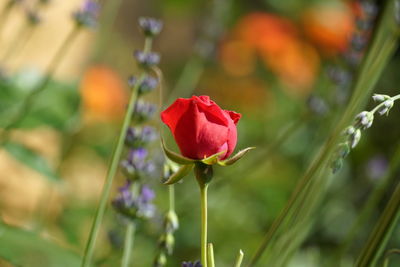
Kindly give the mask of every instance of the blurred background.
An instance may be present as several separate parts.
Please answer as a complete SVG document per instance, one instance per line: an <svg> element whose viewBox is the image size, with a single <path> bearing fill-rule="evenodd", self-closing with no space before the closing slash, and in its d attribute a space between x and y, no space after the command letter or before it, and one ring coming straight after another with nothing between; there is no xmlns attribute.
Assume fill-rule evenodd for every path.
<svg viewBox="0 0 400 267"><path fill-rule="evenodd" d="M144 38L137 26L139 16L153 16L163 21L164 29L154 42L154 50L161 54L160 68L163 72L163 107L170 105L178 97L207 94L222 107L243 114L238 126L239 138L238 149L250 146L258 147L236 165L228 168L215 168L216 175L209 191L209 238L214 244L217 266L230 266L239 249L244 250L247 260L254 252L272 221L283 207L293 189L333 127L339 113L346 105L351 94L351 83L369 43L382 6L381 1L301 0L259 0L255 1L235 0L182 1L178 0L150 1L100 0L99 23L92 29L83 29L58 58L58 65L53 65L55 56L74 26L72 14L82 6L83 0L33 0L15 1L1 0L0 11L0 125L4 126L17 111L23 99L45 75L52 73L47 88L37 95L34 105L10 136L14 146L0 149L0 218L6 224L36 232L47 239L78 254L83 252L107 170L107 166L123 117L129 94L128 77L138 71L132 52L142 47ZM291 262L290 266L327 266L327 262L335 262L335 252L343 242L354 220L371 191L392 168L390 184L394 184L398 167L399 109L395 107L389 116L377 119L335 177L307 241ZM176 231L174 256L168 257L168 266L180 266L180 262L199 259L200 212L197 186L194 178L190 176L176 186L176 208L181 227ZM156 213L152 219L139 222L134 250L134 266L151 266L157 251L157 242L162 226L162 215L168 208L168 189L160 183L161 169L157 168L147 179L156 192ZM97 266L116 266L120 262L124 227L110 204L96 248ZM376 88L376 92L396 95L400 81L398 53L395 54ZM344 254L343 266L348 266L359 252L380 211L379 206L358 232ZM10 259L16 255L26 260L23 266L46 266L46 256L27 250L15 253L11 250L0 252L0 266L12 266ZM162 157L157 141L151 152L159 168ZM112 197L124 181L120 174L115 180ZM145 99L158 104L159 92L152 92ZM384 190L380 205L384 205L391 190L389 184ZM398 230L390 246L399 246L400 234ZM162 135L173 144L169 131L163 128ZM159 120L157 111L150 125L158 125ZM7 245L3 239L0 243L0 250Z"/></svg>

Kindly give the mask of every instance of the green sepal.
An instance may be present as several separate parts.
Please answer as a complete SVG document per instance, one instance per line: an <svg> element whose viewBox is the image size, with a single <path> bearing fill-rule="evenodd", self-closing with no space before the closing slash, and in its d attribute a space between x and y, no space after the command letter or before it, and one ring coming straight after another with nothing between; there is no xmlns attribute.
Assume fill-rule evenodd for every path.
<svg viewBox="0 0 400 267"><path fill-rule="evenodd" d="M217 163L221 166L228 166L233 164L239 160L249 151L255 149L255 147L248 147L240 151L230 158L226 160L221 161L217 161Z"/></svg>
<svg viewBox="0 0 400 267"><path fill-rule="evenodd" d="M222 156L221 155L226 153L226 151L221 151L208 157L201 160L198 160L201 162L207 165L213 165L217 163L218 161L218 157Z"/></svg>
<svg viewBox="0 0 400 267"><path fill-rule="evenodd" d="M172 161L176 163L184 165L192 164L196 161L195 160L187 158L174 152L166 147L165 144L164 140L161 138L162 147L166 156Z"/></svg>
<svg viewBox="0 0 400 267"><path fill-rule="evenodd" d="M178 182L182 179L193 169L194 165L195 164L184 164L186 165L182 165L177 172L170 176L167 181L164 182L164 184L169 185L174 184Z"/></svg>

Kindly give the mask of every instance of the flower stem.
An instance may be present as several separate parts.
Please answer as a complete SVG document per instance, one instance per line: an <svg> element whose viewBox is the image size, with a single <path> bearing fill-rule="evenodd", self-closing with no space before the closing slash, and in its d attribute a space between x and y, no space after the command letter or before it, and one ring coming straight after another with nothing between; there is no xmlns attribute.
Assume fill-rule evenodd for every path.
<svg viewBox="0 0 400 267"><path fill-rule="evenodd" d="M235 261L234 267L240 267L243 260L244 254L242 250L239 250L239 252Z"/></svg>
<svg viewBox="0 0 400 267"><path fill-rule="evenodd" d="M128 108L126 113L116 145L113 152L107 175L105 183L103 189L101 197L97 210L86 247L81 266L85 267L89 266L93 253L96 240L100 227L105 211L106 206L109 196L114 177L117 171L122 152L127 130L129 126L134 108L137 98L138 92L138 88L145 75L142 75L138 82L133 89L131 95Z"/></svg>
<svg viewBox="0 0 400 267"><path fill-rule="evenodd" d="M175 211L175 189L173 184L168 186L169 194L169 210L171 211Z"/></svg>
<svg viewBox="0 0 400 267"><path fill-rule="evenodd" d="M396 188L391 197L383 212L375 226L375 227L358 258L356 263L354 266L360 267L369 266L375 266L378 260L382 254L385 247L400 217L400 182Z"/></svg>
<svg viewBox="0 0 400 267"><path fill-rule="evenodd" d="M381 179L381 181L373 190L370 194L365 204L362 208L357 218L352 224L344 240L336 253L334 262L338 262L344 255L353 242L355 238L359 232L361 227L366 224L367 221L370 220L373 210L378 204L382 199L385 193L392 184L394 179L397 177L393 174L399 169L400 163L400 143L398 143L395 152L392 156L390 163L390 166L388 170Z"/></svg>
<svg viewBox="0 0 400 267"><path fill-rule="evenodd" d="M207 250L207 259L208 267L215 267L214 252L213 245L212 243L208 243Z"/></svg>
<svg viewBox="0 0 400 267"><path fill-rule="evenodd" d="M128 267L131 261L133 248L134 238L134 237L136 226L134 222L129 222L126 229L125 239L123 253L122 261L121 263L121 267Z"/></svg>
<svg viewBox="0 0 400 267"><path fill-rule="evenodd" d="M387 252L384 259L383 266L384 267L388 267L389 265L389 260L390 256L392 256L394 254L400 254L400 250L398 249L391 249L388 251Z"/></svg>
<svg viewBox="0 0 400 267"><path fill-rule="evenodd" d="M203 184L199 183L200 187L201 210L201 262L203 267L207 267L207 215L207 195L208 185L207 183Z"/></svg>

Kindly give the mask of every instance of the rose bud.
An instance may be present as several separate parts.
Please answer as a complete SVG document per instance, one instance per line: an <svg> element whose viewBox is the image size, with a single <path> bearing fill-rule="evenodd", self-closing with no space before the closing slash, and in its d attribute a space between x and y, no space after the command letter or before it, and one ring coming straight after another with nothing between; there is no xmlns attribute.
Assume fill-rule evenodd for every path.
<svg viewBox="0 0 400 267"><path fill-rule="evenodd" d="M190 159L200 160L219 153L219 159L223 160L230 156L234 150L237 142L237 130L236 125L242 115L232 111L223 110L213 101L207 96L192 96L190 99L180 98L175 101L171 106L161 113L161 119L170 129L177 143L182 155Z"/></svg>

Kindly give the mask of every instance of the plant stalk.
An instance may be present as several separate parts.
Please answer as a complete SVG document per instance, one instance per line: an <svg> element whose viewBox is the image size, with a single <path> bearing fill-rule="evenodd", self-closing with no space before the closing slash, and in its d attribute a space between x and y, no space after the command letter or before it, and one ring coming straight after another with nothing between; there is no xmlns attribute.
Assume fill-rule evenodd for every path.
<svg viewBox="0 0 400 267"><path fill-rule="evenodd" d="M128 108L121 128L119 136L112 155L111 160L103 189L100 200L93 223L83 258L81 266L85 267L89 266L94 250L95 244L102 220L105 212L107 201L108 201L114 177L117 171L122 152L123 150L124 142L134 109L138 95L138 88L145 75L142 75L137 83L133 89L131 95Z"/></svg>
<svg viewBox="0 0 400 267"><path fill-rule="evenodd" d="M207 215L207 196L208 184L202 184L202 186L199 182L200 186L200 190L201 210L201 262L203 266L203 267L207 267Z"/></svg>
<svg viewBox="0 0 400 267"><path fill-rule="evenodd" d="M130 221L127 226L126 230L125 239L124 245L123 254L121 265L121 267L126 267L130 266L130 261L131 263L133 249L134 237L136 226L134 222Z"/></svg>
<svg viewBox="0 0 400 267"><path fill-rule="evenodd" d="M383 212L375 226L375 227L364 247L361 252L355 265L357 267L375 266L380 258L389 239L395 228L400 217L400 182L397 186Z"/></svg>

